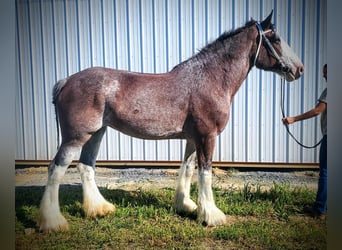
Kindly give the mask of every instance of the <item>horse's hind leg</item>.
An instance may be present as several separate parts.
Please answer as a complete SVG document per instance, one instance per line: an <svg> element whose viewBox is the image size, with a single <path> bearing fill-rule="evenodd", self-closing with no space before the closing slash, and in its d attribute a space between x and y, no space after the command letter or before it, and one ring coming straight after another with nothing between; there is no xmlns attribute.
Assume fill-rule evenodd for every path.
<svg viewBox="0 0 342 250"><path fill-rule="evenodd" d="M68 230L68 224L66 220L60 212L58 192L59 194L59 187L61 180L65 173L68 167L74 158L78 156L81 147L79 144L71 143L62 143L53 161L50 163L48 171L48 181L41 202L40 207L40 211L38 224L41 231L51 231Z"/></svg>
<svg viewBox="0 0 342 250"><path fill-rule="evenodd" d="M82 152L80 157L80 161L77 167L81 175L83 191L83 208L87 217L92 217L101 216L108 213L113 212L115 209L114 205L105 200L99 191L97 186L95 182L95 165L96 159L102 138L107 128L104 127L92 135L91 139L83 146Z"/></svg>
<svg viewBox="0 0 342 250"><path fill-rule="evenodd" d="M178 181L176 189L174 208L177 212L181 212L190 213L194 212L198 208L194 201L191 200L190 195L191 180L195 166L196 153L195 152L195 145L188 141L186 147L184 158L179 173Z"/></svg>

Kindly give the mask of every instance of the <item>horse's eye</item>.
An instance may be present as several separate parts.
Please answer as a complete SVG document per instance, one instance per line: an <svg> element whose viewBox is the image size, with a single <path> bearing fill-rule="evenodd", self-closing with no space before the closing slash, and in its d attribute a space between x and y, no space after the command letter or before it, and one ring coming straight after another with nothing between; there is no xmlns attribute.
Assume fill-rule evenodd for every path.
<svg viewBox="0 0 342 250"><path fill-rule="evenodd" d="M280 43L281 40L279 35L277 33L273 31L272 34L272 39L271 37L272 42L279 43Z"/></svg>

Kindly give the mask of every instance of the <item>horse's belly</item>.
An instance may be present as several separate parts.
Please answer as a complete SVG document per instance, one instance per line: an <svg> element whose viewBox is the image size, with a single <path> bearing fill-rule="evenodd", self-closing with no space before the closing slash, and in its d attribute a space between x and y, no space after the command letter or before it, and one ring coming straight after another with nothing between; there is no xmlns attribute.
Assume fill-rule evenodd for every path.
<svg viewBox="0 0 342 250"><path fill-rule="evenodd" d="M183 138L183 122L178 119L180 118L161 116L152 117L129 117L129 119L122 118L116 117L116 119L111 122L110 126L117 130L130 136L145 139L162 139Z"/></svg>

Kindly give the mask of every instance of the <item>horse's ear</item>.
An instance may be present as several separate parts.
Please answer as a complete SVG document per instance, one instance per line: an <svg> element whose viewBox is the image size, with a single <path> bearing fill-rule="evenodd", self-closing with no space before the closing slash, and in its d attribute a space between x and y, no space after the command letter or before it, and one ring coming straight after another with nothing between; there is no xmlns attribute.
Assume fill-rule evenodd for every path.
<svg viewBox="0 0 342 250"><path fill-rule="evenodd" d="M261 22L261 27L262 25L263 30L266 30L270 28L271 26L271 21L273 14L273 9L271 12L265 20Z"/></svg>

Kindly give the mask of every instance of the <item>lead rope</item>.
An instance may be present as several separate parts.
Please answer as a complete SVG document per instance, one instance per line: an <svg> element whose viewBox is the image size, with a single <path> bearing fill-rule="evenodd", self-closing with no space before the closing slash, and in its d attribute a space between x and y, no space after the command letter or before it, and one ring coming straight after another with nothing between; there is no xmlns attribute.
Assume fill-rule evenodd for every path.
<svg viewBox="0 0 342 250"><path fill-rule="evenodd" d="M281 78L281 107L282 117L285 118L284 104L285 100L285 79L283 78ZM321 143L323 138L317 143L315 145L311 146L307 146L298 141L295 137L291 132L289 129L289 128L288 124L284 123L283 123L288 133L297 143L298 144L303 147L308 149L315 148Z"/></svg>

